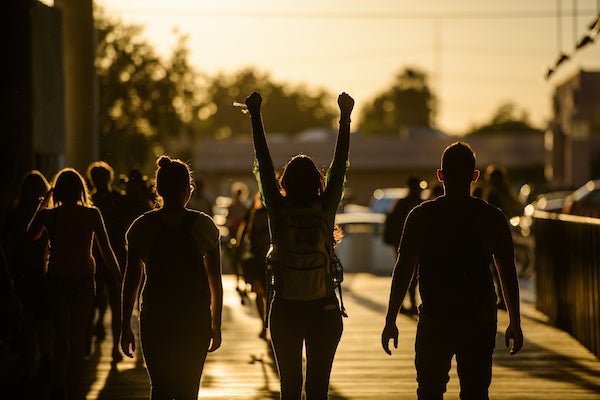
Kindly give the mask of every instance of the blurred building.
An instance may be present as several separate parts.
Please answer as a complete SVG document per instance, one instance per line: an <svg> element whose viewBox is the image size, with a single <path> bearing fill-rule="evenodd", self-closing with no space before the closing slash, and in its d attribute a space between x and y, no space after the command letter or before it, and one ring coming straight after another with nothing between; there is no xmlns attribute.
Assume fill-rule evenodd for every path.
<svg viewBox="0 0 600 400"><path fill-rule="evenodd" d="M440 166L440 156L445 147L460 139L437 132L419 134L388 136L367 138L358 133L351 133L350 158L350 167L346 189L346 194L350 201L362 204L368 203L375 189L379 188L403 186L409 175L417 175L431 182L436 181L436 171ZM207 179L208 184L218 192L227 193L230 182L243 181L253 190L257 189L255 180L251 172L254 154L252 143L249 138L244 141L238 140L208 141L199 143L194 154L193 168ZM543 169L545 157L544 138L542 134L510 134L486 135L461 139L471 144L477 154L478 168L482 169L492 163L503 165L510 170L522 170ZM292 139L288 136L273 134L266 134L275 168L281 168L294 155L301 153L310 155L320 168L328 168L335 147L336 135L332 133L307 140L306 136Z"/></svg>
<svg viewBox="0 0 600 400"><path fill-rule="evenodd" d="M40 169L49 180L61 167L70 166L82 171L98 157L97 85L95 65L95 35L92 0L55 0L53 8L38 1L22 0L11 0L3 7L2 22L6 34L2 43L6 69L3 90L4 117L0 143L4 151L0 173L0 222L14 199L20 179L29 169Z"/></svg>
<svg viewBox="0 0 600 400"><path fill-rule="evenodd" d="M581 70L556 86L553 101L554 116L546 136L546 150L547 154L546 171L546 178L556 186L566 186L575 187L583 184L593 177L592 166L600 163L600 71L585 71Z"/></svg>

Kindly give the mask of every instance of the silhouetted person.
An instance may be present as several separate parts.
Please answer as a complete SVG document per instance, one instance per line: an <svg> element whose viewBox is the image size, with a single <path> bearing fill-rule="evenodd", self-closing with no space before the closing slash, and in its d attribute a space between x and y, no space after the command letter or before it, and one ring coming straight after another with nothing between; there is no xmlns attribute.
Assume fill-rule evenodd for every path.
<svg viewBox="0 0 600 400"><path fill-rule="evenodd" d="M232 266L233 270L236 275L237 291L240 296L243 305L248 298L246 291L245 285L241 285L243 281L243 269L239 253L240 247L237 241L237 236L239 229L245 218L248 212L248 206L245 204L248 197L248 187L242 182L234 182L231 186L230 190L231 194L231 203L227 208L227 212L225 224L228 231L228 237L226 251Z"/></svg>
<svg viewBox="0 0 600 400"><path fill-rule="evenodd" d="M123 352L130 358L135 347L135 340L131 325L131 318L134 304L138 296L143 274L147 278L142 291L140 309L140 332L143 354L151 384L151 399L196 399L207 352L219 349L221 342L222 287L218 228L210 217L203 213L185 208L192 191L191 173L187 164L162 155L157 161L156 182L156 191L162 203L160 208L146 213L134 221L127 233L127 263L123 287L122 333L121 344Z"/></svg>
<svg viewBox="0 0 600 400"><path fill-rule="evenodd" d="M265 315L266 309L266 291L265 286L267 267L266 262L266 258L270 245L270 238L267 212L262 202L260 193L256 193L253 206L248 212L246 217L240 227L237 241L240 247L240 255L243 271L244 279L246 283L250 284L251 290L255 295L255 303L260 318L263 323L260 338L266 338L267 331L267 327Z"/></svg>
<svg viewBox="0 0 600 400"><path fill-rule="evenodd" d="M468 144L457 142L444 149L437 178L444 183L445 195L423 203L412 210L407 219L394 269L386 321L382 334L382 347L390 355L389 340L398 348L398 330L395 322L403 299L417 265L419 266L419 288L422 302L420 307L415 346L418 389L418 399L442 399L448 380L452 357L456 356L461 388L460 399L487 399L492 373L492 354L494 349L497 324L496 296L489 266L493 259L498 269L508 308L510 322L505 334L505 343L511 354L517 353L524 343L520 323L519 290L514 260L511 234L507 220L498 209L470 195L470 184L478 179L479 173L475 168L475 156Z"/></svg>
<svg viewBox="0 0 600 400"><path fill-rule="evenodd" d="M133 221L141 215L150 210L154 207L154 199L151 192L151 188L146 177L137 169L132 169L126 179L125 177L125 196L124 200L125 218L125 226L129 226Z"/></svg>
<svg viewBox="0 0 600 400"><path fill-rule="evenodd" d="M103 258L117 285L121 284L121 275L118 263L111 247L101 213L98 208L91 206L87 187L82 176L72 168L63 168L54 179L53 187L43 199L28 228L28 235L34 240L39 238L46 231L50 242L50 251L46 281L46 287L55 333L54 351L52 364L53 370L54 397L59 399L61 394L66 398L74 398L78 385L85 349L86 334L88 330L94 295L94 275L95 263L92 254L93 241L97 243ZM46 209L52 198L56 208Z"/></svg>
<svg viewBox="0 0 600 400"><path fill-rule="evenodd" d="M100 209L104 219L108 235L114 252L120 265L125 265L125 228L126 218L124 206L124 194L118 189L113 187L114 171L110 165L102 161L98 161L89 165L87 173L89 179L93 186L91 197L93 204ZM111 312L111 327L113 343L112 356L114 364L122 360L119 343L121 329L120 290L99 254L98 248L94 245L94 253L96 260L96 292L95 307L98 311L96 327L90 330L90 334L94 332L99 340L104 339L104 317L108 300ZM92 312L92 323L94 316Z"/></svg>
<svg viewBox="0 0 600 400"><path fill-rule="evenodd" d="M213 209L214 203L212 199L208 197L206 193L205 181L197 177L194 181L194 190L190 199L189 208L197 210L203 212L209 216L213 217L214 213Z"/></svg>
<svg viewBox="0 0 600 400"><path fill-rule="evenodd" d="M398 249L404 225L406 218L411 210L422 202L421 195L422 189L420 185L421 179L414 177L409 177L407 184L408 192L405 197L397 200L391 212L386 217L384 228L384 242L393 247L394 251L398 251ZM417 314L416 294L417 278L412 279L409 289L409 299L411 303L411 307L405 310L408 314Z"/></svg>
<svg viewBox="0 0 600 400"><path fill-rule="evenodd" d="M307 400L324 399L328 397L329 380L333 361L343 328L341 310L333 289L330 266L333 255L335 214L343 195L349 152L350 118L354 100L345 93L339 94L338 101L341 113L338 138L332 163L328 171L326 180L310 157L303 155L294 156L285 166L278 183L266 139L261 116L262 97L254 91L245 101L251 117L255 156L254 170L268 214L273 246L270 262L274 272L275 292L269 318L272 344L280 378L281 399L301 399L303 384L303 365L302 354L304 345L306 354L305 390Z"/></svg>
<svg viewBox="0 0 600 400"><path fill-rule="evenodd" d="M498 165L491 164L486 169L484 186L482 192L482 199L499 208L508 219L515 216L521 216L524 207L519 202L517 194L511 186L506 169ZM500 288L499 278L496 269L492 267L492 271L497 290L498 304L498 308L502 309L506 309L504 297Z"/></svg>
<svg viewBox="0 0 600 400"><path fill-rule="evenodd" d="M485 183L482 194L482 198L491 204L501 209L507 218L522 215L523 207L519 201L518 197L509 180L506 169L498 165L491 164L487 167L485 173Z"/></svg>
<svg viewBox="0 0 600 400"><path fill-rule="evenodd" d="M44 285L47 253L48 249L48 237L45 232L36 240L30 240L27 234L27 227L37 208L41 199L46 195L51 186L41 172L33 170L26 174L21 181L18 194L13 208L9 213L2 231L2 244L4 248L16 292L23 304L23 315L21 335L23 342L25 373L25 380L32 381L40 372L40 378L46 378L49 370L51 351L51 328L49 322L49 315L44 296ZM36 361L40 355L40 368L38 372Z"/></svg>
<svg viewBox="0 0 600 400"><path fill-rule="evenodd" d="M29 383L15 378L14 374L10 374L10 367L5 366L7 360L18 360L22 350L20 341L21 325L23 317L23 303L16 292L14 282L2 247L0 244L0 341L2 345L2 355L0 362L3 370L8 369L8 373L0 373L0 385L3 397L11 399L25 398L24 389Z"/></svg>

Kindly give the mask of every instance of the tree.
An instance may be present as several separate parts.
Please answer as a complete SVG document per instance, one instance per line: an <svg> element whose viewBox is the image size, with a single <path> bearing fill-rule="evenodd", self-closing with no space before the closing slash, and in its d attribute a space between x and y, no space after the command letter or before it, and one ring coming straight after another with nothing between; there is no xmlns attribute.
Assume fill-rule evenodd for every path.
<svg viewBox="0 0 600 400"><path fill-rule="evenodd" d="M198 111L199 120L195 122L194 130L199 138L207 138L226 139L232 137L250 136L250 125L247 118L234 103L242 104L247 96L253 91L259 91L264 99L263 113L271 132L277 132L295 134L309 128L318 127L331 128L335 118L335 102L332 95L323 89L310 90L301 86L294 86L274 82L267 73L259 72L249 67L228 75L222 73L211 79L206 90L206 95Z"/></svg>
<svg viewBox="0 0 600 400"><path fill-rule="evenodd" d="M436 99L429 87L426 74L415 68L406 68L397 74L392 85L363 107L360 120L360 130L367 134L390 134L397 133L402 127L419 126L430 127L434 125L434 120L436 108Z"/></svg>
<svg viewBox="0 0 600 400"><path fill-rule="evenodd" d="M125 25L106 16L102 9L96 8L95 15L98 38L96 66L99 80L99 118L100 150L101 158L110 163L116 170L125 171L135 167L147 171L153 170L154 155L164 153L164 144L182 135L186 130L186 118L193 114L196 89L194 77L195 73L187 62L186 37L180 37L169 63L165 63L156 55L154 50L142 37L143 28L136 25Z"/></svg>
<svg viewBox="0 0 600 400"><path fill-rule="evenodd" d="M521 110L512 102L508 101L500 105L494 113L489 121L479 126L475 125L467 132L467 135L486 135L500 133L510 133L514 134L531 133L541 133L542 131L534 126L530 123L528 114L525 110Z"/></svg>
<svg viewBox="0 0 600 400"><path fill-rule="evenodd" d="M334 96L322 89L310 89L300 85L295 86L273 82L268 74L248 68L229 74L222 73L209 77L195 70L189 63L189 53L186 36L179 35L177 44L167 61L161 60L142 36L143 28L136 25L126 25L107 16L102 9L97 8L95 14L98 37L96 65L99 79L99 124L101 158L110 163L116 170L125 171L134 167L147 172L153 171L155 156L164 152L187 161L192 159L194 146L200 141L208 139L224 139L237 136L250 136L250 124L248 119L234 103L241 103L254 90L260 91L265 99L264 115L269 124L270 131L295 134L309 128L320 127L332 128L337 113Z"/></svg>

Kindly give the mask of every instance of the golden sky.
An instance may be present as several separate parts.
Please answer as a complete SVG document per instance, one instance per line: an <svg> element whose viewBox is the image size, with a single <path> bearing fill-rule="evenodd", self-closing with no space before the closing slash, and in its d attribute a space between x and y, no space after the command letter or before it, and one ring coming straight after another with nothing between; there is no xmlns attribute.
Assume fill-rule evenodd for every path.
<svg viewBox="0 0 600 400"><path fill-rule="evenodd" d="M412 0L159 0L95 0L105 9L125 22L144 25L146 38L162 54L169 54L176 39L173 29L189 36L192 64L200 71L210 74L235 71L245 66L253 66L270 73L274 79L314 87L324 87L336 94L343 91L350 93L357 102L356 108L386 88L398 71L407 66L419 67L430 75L432 88L439 100L437 123L439 128L452 134L460 134L474 124L486 122L501 103L511 101L527 111L534 123L541 125L551 117L551 98L555 85L580 69L600 71L600 42L574 52L575 43L589 31L587 27L599 14L600 0L452 0L431 0L420 2ZM573 58L563 64L549 81L545 79L545 71L555 63L561 50Z"/></svg>

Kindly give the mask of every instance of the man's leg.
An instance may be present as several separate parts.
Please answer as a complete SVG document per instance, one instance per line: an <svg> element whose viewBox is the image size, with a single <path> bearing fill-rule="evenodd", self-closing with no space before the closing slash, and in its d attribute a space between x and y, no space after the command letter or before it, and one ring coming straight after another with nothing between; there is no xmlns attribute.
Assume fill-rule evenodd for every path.
<svg viewBox="0 0 600 400"><path fill-rule="evenodd" d="M454 334L446 322L435 321L420 319L418 325L415 346L416 355L415 362L418 386L417 393L419 400L441 400L446 390L446 386L449 379L449 371L451 367L451 361L454 354Z"/></svg>
<svg viewBox="0 0 600 400"><path fill-rule="evenodd" d="M492 373L492 356L495 345L496 326L496 322L474 322L469 325L464 327L460 336L457 354L457 371L459 376L461 389L460 396L461 400L488 400L488 389L491 383Z"/></svg>

